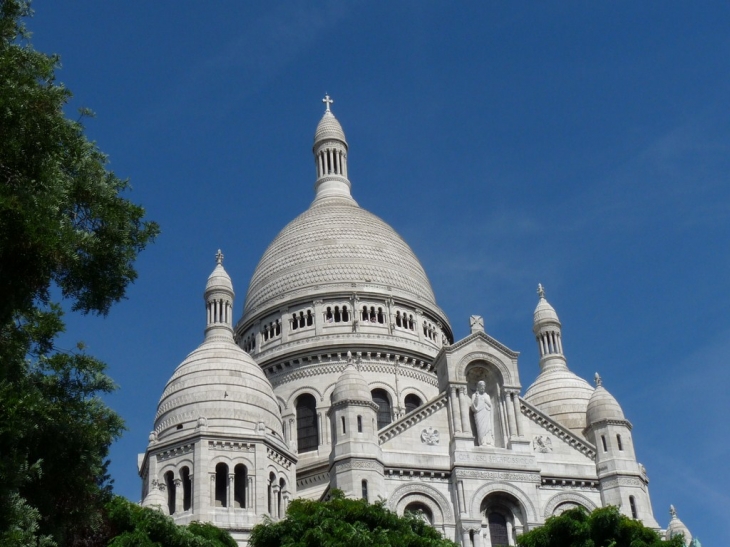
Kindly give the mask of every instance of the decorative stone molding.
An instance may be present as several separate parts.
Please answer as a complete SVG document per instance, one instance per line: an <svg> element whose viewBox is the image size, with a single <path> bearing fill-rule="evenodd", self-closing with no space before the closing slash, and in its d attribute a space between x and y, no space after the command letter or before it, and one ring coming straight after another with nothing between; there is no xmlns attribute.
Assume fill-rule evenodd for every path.
<svg viewBox="0 0 730 547"><path fill-rule="evenodd" d="M295 461L292 460L282 453L268 446L267 447L267 458L272 461L278 464L282 467L288 470Z"/></svg>
<svg viewBox="0 0 730 547"><path fill-rule="evenodd" d="M192 452L194 448L194 443L191 443L168 449L157 454L156 457L158 462L166 461L166 460Z"/></svg>
<svg viewBox="0 0 730 547"><path fill-rule="evenodd" d="M489 464L526 467L535 467L535 461L533 456L524 456L508 454L478 453L480 452L457 452L454 459L456 463L468 463Z"/></svg>
<svg viewBox="0 0 730 547"><path fill-rule="evenodd" d="M519 353L515 352L487 334L483 332L478 332L470 334L470 335L448 347L449 353L452 353L471 343L474 339L479 338L483 340L493 347L499 350L511 358L516 359L519 355Z"/></svg>
<svg viewBox="0 0 730 547"><path fill-rule="evenodd" d="M255 449L255 444L251 443L234 441L216 441L210 440L208 443L209 450L220 451L242 451L253 452Z"/></svg>
<svg viewBox="0 0 730 547"><path fill-rule="evenodd" d="M456 366L457 376L457 380L461 382L466 382L466 377L465 372L467 367L474 362L479 361L484 361L496 367L499 371L502 377L503 383L510 386L517 383L508 367L502 362L494 356L488 353L481 351L477 351L468 354L461 359Z"/></svg>
<svg viewBox="0 0 730 547"><path fill-rule="evenodd" d="M596 509L597 507L591 500L584 496L579 494L570 492L571 493L559 493L552 497L547 503L544 510L543 517L547 518L553 515L558 506L564 503L571 503L582 506L590 512Z"/></svg>
<svg viewBox="0 0 730 547"><path fill-rule="evenodd" d="M399 468L388 468L384 471L388 479L392 479L412 481L412 480L425 481L446 482L450 480L451 473L446 471L435 471L431 470L427 471L422 470Z"/></svg>
<svg viewBox="0 0 730 547"><path fill-rule="evenodd" d="M334 464L336 471L339 472L351 469L373 469L382 472L383 466L381 463L375 460L348 459Z"/></svg>
<svg viewBox="0 0 730 547"><path fill-rule="evenodd" d="M427 427L422 430L420 438L422 443L433 446L439 444L440 438L438 430L437 430L432 427Z"/></svg>
<svg viewBox="0 0 730 547"><path fill-rule="evenodd" d="M387 506L392 510L398 512L399 507L401 515L405 504L415 501L424 501L419 499L411 499L422 496L429 499L431 503L426 503L433 511L434 519L437 517L437 512L433 510L432 503L435 504L442 516L442 522L439 523L435 521L434 524L453 524L453 513L451 508L451 504L442 493L426 484L406 484L397 488L389 495ZM403 500L407 500L402 508L401 507Z"/></svg>
<svg viewBox="0 0 730 547"><path fill-rule="evenodd" d="M570 478L562 477L555 477L543 476L541 480L541 486L544 488L573 489L593 491L598 490L600 485L599 481L595 479Z"/></svg>
<svg viewBox="0 0 730 547"><path fill-rule="evenodd" d="M542 453L549 453L553 451L551 436L547 435L535 435L533 439L532 447L535 452Z"/></svg>
<svg viewBox="0 0 730 547"><path fill-rule="evenodd" d="M388 441L437 412L447 405L447 393L442 391L437 397L394 422L379 432L379 443L382 444Z"/></svg>
<svg viewBox="0 0 730 547"><path fill-rule="evenodd" d="M458 469L455 471L457 479L472 479L517 482L540 483L541 481L539 473L522 473L472 469Z"/></svg>
<svg viewBox="0 0 730 547"><path fill-rule="evenodd" d="M618 477L599 481L603 489L612 488L620 486L636 487L645 488L646 484L641 478L633 476L620 476Z"/></svg>
<svg viewBox="0 0 730 547"><path fill-rule="evenodd" d="M524 415L576 450L582 453L590 459L595 460L596 454L595 446L580 438L572 432L563 426L555 422L552 418L521 398L519 398L520 409L523 415Z"/></svg>

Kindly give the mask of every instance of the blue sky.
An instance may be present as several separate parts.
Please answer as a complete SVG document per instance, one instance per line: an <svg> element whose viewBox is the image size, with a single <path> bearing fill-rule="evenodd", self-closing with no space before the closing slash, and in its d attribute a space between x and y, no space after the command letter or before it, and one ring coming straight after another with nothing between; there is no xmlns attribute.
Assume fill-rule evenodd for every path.
<svg viewBox="0 0 730 547"><path fill-rule="evenodd" d="M655 516L666 527L670 502L705 546L729 544L726 517L730 503L728 401L730 338L730 109L730 7L727 3L629 2L316 2L38 2L30 26L36 48L63 57L58 79L74 92L70 115L80 106L92 107L98 117L88 122L88 133L110 157L110 168L133 183L132 197L162 226L162 236L138 260L139 279L106 319L69 316L68 345L81 338L95 355L105 360L120 389L108 401L126 420L129 430L110 452L116 492L139 499L136 454L144 450L161 390L177 364L201 342L204 323L202 292L219 247L237 291L236 312L240 316L248 281L263 251L280 229L311 203L315 171L310 147L326 91L335 99L333 107L350 143L349 172L357 202L393 225L419 256L458 338L467 335L469 314L483 314L488 333L520 353L521 379L524 391L539 373L531 325L537 282L542 282L563 323L564 346L571 369L589 380L597 370L632 422L638 458L647 466Z"/></svg>

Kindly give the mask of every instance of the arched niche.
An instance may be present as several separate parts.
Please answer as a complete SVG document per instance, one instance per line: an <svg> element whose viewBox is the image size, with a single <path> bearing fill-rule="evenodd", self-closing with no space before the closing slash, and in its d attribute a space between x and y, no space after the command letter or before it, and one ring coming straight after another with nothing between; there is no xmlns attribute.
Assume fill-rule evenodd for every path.
<svg viewBox="0 0 730 547"><path fill-rule="evenodd" d="M434 488L426 484L406 484L397 488L388 498L388 507L399 515L403 515L407 506L413 503L421 503L425 505L430 509L433 519L432 523L434 527L440 528L445 524L453 524L453 513L451 509L451 505L444 495Z"/></svg>
<svg viewBox="0 0 730 547"><path fill-rule="evenodd" d="M538 515L534 505L529 498L526 493L510 483L502 481L494 481L485 484L478 489L471 499L470 506L470 515L481 515L485 501L494 499L509 500L518 508L520 513L523 517L522 522L523 527L528 523L534 523L539 521ZM490 497L494 494L500 494L495 498Z"/></svg>
<svg viewBox="0 0 730 547"><path fill-rule="evenodd" d="M502 448L506 447L507 438L506 415L506 410L503 405L503 396L504 378L501 369L492 362L480 359L468 363L464 369L464 378L467 384L468 396L472 401L477 390L479 382L485 382L485 392L489 397L491 408L491 429L493 436L493 446ZM474 435L476 446L480 445L474 413L470 411L470 423L471 431Z"/></svg>
<svg viewBox="0 0 730 547"><path fill-rule="evenodd" d="M580 506L591 512L597 508L594 502L585 496L577 493L567 492L557 494L550 498L545 507L543 514L544 518L560 514L564 511L577 506Z"/></svg>
<svg viewBox="0 0 730 547"><path fill-rule="evenodd" d="M481 502L479 512L482 522L481 535L489 538L488 545L516 545L516 537L525 531L527 519L523 505L514 495L503 491L495 491L484 497Z"/></svg>

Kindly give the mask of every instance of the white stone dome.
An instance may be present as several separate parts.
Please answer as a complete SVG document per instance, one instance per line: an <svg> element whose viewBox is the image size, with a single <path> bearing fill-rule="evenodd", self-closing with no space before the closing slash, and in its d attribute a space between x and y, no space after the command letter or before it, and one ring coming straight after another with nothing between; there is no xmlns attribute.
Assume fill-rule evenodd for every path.
<svg viewBox="0 0 730 547"><path fill-rule="evenodd" d="M408 244L384 221L358 206L353 200L332 198L316 201L305 211L287 225L267 248L252 277L248 290L244 311L244 322L254 312L302 295L310 297L335 291L356 291L364 289L390 293L411 299L428 307L436 307L435 298L429 281L423 268Z"/></svg>
<svg viewBox="0 0 730 547"><path fill-rule="evenodd" d="M673 505L670 505L670 511L671 519L666 531L665 539L669 540L678 535L683 534L684 536L684 541L685 545L689 545L692 540L692 536L686 525L678 518L677 513Z"/></svg>
<svg viewBox="0 0 730 547"><path fill-rule="evenodd" d="M321 119L316 129L314 137L314 145L316 146L317 143L325 140L339 140L346 144L345 135L340 123L332 113L332 112L328 110Z"/></svg>
<svg viewBox="0 0 730 547"><path fill-rule="evenodd" d="M625 421L625 417L621 407L617 401L602 385L598 385L591 396L587 409L587 423L592 424L606 420L618 420Z"/></svg>
<svg viewBox="0 0 730 547"><path fill-rule="evenodd" d="M333 404L343 401L361 401L372 402L372 397L366 380L353 364L349 364L340 376L335 385L331 399Z"/></svg>
<svg viewBox="0 0 730 547"><path fill-rule="evenodd" d="M234 295L233 287L231 279L229 275L223 267L221 262L219 262L211 273L207 281L205 291L206 296L212 292L217 291L229 292L232 298ZM222 253L220 256L222 261Z"/></svg>
<svg viewBox="0 0 730 547"><path fill-rule="evenodd" d="M220 336L210 336L179 365L168 382L160 399L154 425L158 440L177 434L184 435L189 434L191 429L198 427L200 418L209 432L230 433L256 432L259 422L263 422L266 428L282 439L282 426L279 408L270 383L261 369L250 356L234 343L232 337Z"/></svg>
<svg viewBox="0 0 730 547"><path fill-rule="evenodd" d="M165 515L169 515L168 506L168 501L157 484L153 484L147 495L141 503L142 507L150 508L158 511Z"/></svg>
<svg viewBox="0 0 730 547"><path fill-rule="evenodd" d="M524 399L553 418L559 423L581 437L587 424L586 415L589 402L594 390L589 383L572 372L566 368L548 369L542 372L528 389L525 394Z"/></svg>
<svg viewBox="0 0 730 547"><path fill-rule="evenodd" d="M560 325L560 321L556 312L552 305L543 297L541 297L534 311L534 324L536 328L542 324L554 322Z"/></svg>

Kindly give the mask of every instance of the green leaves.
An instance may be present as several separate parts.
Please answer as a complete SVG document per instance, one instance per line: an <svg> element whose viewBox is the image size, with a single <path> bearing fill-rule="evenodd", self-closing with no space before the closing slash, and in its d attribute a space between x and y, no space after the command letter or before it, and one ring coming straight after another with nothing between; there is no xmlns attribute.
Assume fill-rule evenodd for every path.
<svg viewBox="0 0 730 547"><path fill-rule="evenodd" d="M455 546L453 542L442 538L439 532L416 517L409 515L401 517L385 508L384 503L369 504L365 501L345 498L341 491L333 490L329 501L321 502L299 499L295 500L289 505L286 518L278 522L269 521L254 527L249 543L250 547L363 547L376 545L386 547L442 547Z"/></svg>

